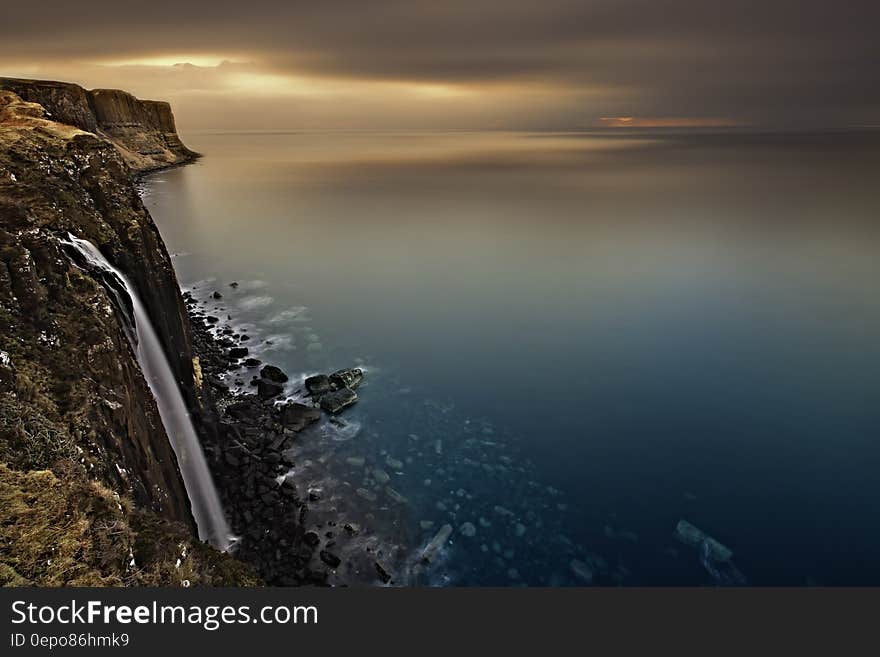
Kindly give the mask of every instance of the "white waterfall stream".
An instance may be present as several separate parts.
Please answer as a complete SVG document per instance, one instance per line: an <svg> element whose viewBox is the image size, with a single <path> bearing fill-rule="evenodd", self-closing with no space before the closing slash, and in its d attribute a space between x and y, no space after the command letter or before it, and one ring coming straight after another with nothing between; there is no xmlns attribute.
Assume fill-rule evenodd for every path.
<svg viewBox="0 0 880 657"><path fill-rule="evenodd" d="M148 313L135 288L125 275L108 262L98 249L90 242L69 235L63 243L75 249L87 262L89 267L97 268L118 280L118 284L129 297L134 326L128 328L129 337L146 380L154 396L164 428L174 450L200 538L222 550L229 549L233 538L190 416L179 387ZM125 311L125 302L118 289L110 289L112 293Z"/></svg>

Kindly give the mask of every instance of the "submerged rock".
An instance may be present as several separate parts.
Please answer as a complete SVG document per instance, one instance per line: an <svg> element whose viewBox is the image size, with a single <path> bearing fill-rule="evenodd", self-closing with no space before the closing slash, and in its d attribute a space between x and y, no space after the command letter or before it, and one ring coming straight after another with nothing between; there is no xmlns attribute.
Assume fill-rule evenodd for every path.
<svg viewBox="0 0 880 657"><path fill-rule="evenodd" d="M407 499L392 487L386 487L385 491L391 499L398 503L405 504L409 501Z"/></svg>
<svg viewBox="0 0 880 657"><path fill-rule="evenodd" d="M421 554L421 560L428 563L435 559L436 555L444 546L451 535L453 530L452 526L448 524L444 524L437 533L423 550Z"/></svg>
<svg viewBox="0 0 880 657"><path fill-rule="evenodd" d="M464 522L459 529L459 531L463 536L468 537L473 537L477 534L477 530L473 523L469 522Z"/></svg>
<svg viewBox="0 0 880 657"><path fill-rule="evenodd" d="M572 559L569 565L572 572L577 578L588 584L592 583L593 577L593 570L585 563L577 559Z"/></svg>
<svg viewBox="0 0 880 657"><path fill-rule="evenodd" d="M375 480L380 484L387 484L390 480L390 476L383 470L379 468L375 468L372 470L372 474Z"/></svg>
<svg viewBox="0 0 880 657"><path fill-rule="evenodd" d="M687 521L682 519L677 525L675 531L675 537L684 544L699 548L702 554L707 558L717 562L725 562L730 560L733 554L731 550Z"/></svg>
<svg viewBox="0 0 880 657"><path fill-rule="evenodd" d="M320 404L323 409L329 413L338 413L347 407L357 402L358 398L356 393L349 388L343 388L323 395L320 399Z"/></svg>
<svg viewBox="0 0 880 657"><path fill-rule="evenodd" d="M355 490L357 494L369 502L373 502L377 501L378 497L375 493L365 488L359 488Z"/></svg>

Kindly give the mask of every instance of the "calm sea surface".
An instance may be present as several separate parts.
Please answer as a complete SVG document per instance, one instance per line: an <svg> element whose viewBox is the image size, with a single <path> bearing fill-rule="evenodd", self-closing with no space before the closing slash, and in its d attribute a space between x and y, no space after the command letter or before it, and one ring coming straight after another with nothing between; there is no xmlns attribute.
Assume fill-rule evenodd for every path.
<svg viewBox="0 0 880 657"><path fill-rule="evenodd" d="M410 581L434 584L585 584L713 584L720 581L695 548L675 540L675 525L683 518L732 549L734 566L752 585L880 584L880 138L866 134L779 136L620 136L510 133L194 133L186 142L207 156L196 164L156 174L145 182L145 199L172 253L182 285L203 299L218 289L224 298L208 305L249 335L251 351L291 373L291 395L304 375L360 364L368 371L358 404L343 414L347 427L322 422L299 439L297 468L305 483L330 487L355 518L395 537L400 546L392 560L402 580L417 551L447 522L455 531L438 564Z"/></svg>

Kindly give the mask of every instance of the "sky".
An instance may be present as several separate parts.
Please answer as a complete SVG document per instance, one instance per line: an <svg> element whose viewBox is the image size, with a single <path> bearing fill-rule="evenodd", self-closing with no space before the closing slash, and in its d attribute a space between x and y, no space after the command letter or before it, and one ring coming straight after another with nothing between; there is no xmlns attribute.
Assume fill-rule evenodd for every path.
<svg viewBox="0 0 880 657"><path fill-rule="evenodd" d="M88 88L123 88L143 98L170 100L182 129L492 129L565 130L643 126L683 127L754 126L787 129L837 128L880 124L880 3L876 0L313 0L160 0L132 2L125 0L46 1L4 3L0 25L0 75L74 81Z"/></svg>

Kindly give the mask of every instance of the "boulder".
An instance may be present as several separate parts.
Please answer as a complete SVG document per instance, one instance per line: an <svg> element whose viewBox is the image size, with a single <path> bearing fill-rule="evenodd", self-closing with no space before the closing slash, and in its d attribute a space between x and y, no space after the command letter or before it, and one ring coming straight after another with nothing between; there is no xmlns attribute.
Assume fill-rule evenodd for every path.
<svg viewBox="0 0 880 657"><path fill-rule="evenodd" d="M305 379L304 384L306 389L310 395L318 396L331 391L331 385L329 379L326 375L320 374Z"/></svg>
<svg viewBox="0 0 880 657"><path fill-rule="evenodd" d="M327 550L321 550L319 554L321 560L326 564L332 568L337 568L341 563L341 559L337 556L331 552Z"/></svg>
<svg viewBox="0 0 880 657"><path fill-rule="evenodd" d="M260 376L269 381L276 383L283 383L288 381L288 376L278 367L271 365L265 365L260 371Z"/></svg>
<svg viewBox="0 0 880 657"><path fill-rule="evenodd" d="M358 399L357 394L349 388L345 387L340 389L323 395L320 399L320 405L326 412L335 414L340 412L345 408L355 403Z"/></svg>
<svg viewBox="0 0 880 657"><path fill-rule="evenodd" d="M229 357L235 359L243 358L248 356L249 351L247 347L232 347L229 351Z"/></svg>
<svg viewBox="0 0 880 657"><path fill-rule="evenodd" d="M294 431L299 431L309 424L320 419L320 411L318 408L298 403L289 403L281 409L280 418L281 423L284 427Z"/></svg>
<svg viewBox="0 0 880 657"><path fill-rule="evenodd" d="M386 584L392 580L391 576L380 563L376 562L374 564L377 573L381 581Z"/></svg>
<svg viewBox="0 0 880 657"><path fill-rule="evenodd" d="M257 382L257 393L260 399L267 400L276 397L282 393L284 389L282 385L263 379L259 379Z"/></svg>
<svg viewBox="0 0 880 657"><path fill-rule="evenodd" d="M231 404L226 408L226 414L235 419L239 420L252 422L256 421L260 414L260 407L252 400L255 398L251 397Z"/></svg>
<svg viewBox="0 0 880 657"><path fill-rule="evenodd" d="M360 385L363 378L363 371L358 368L347 368L336 371L328 377L331 386L335 389L349 388L353 389Z"/></svg>

